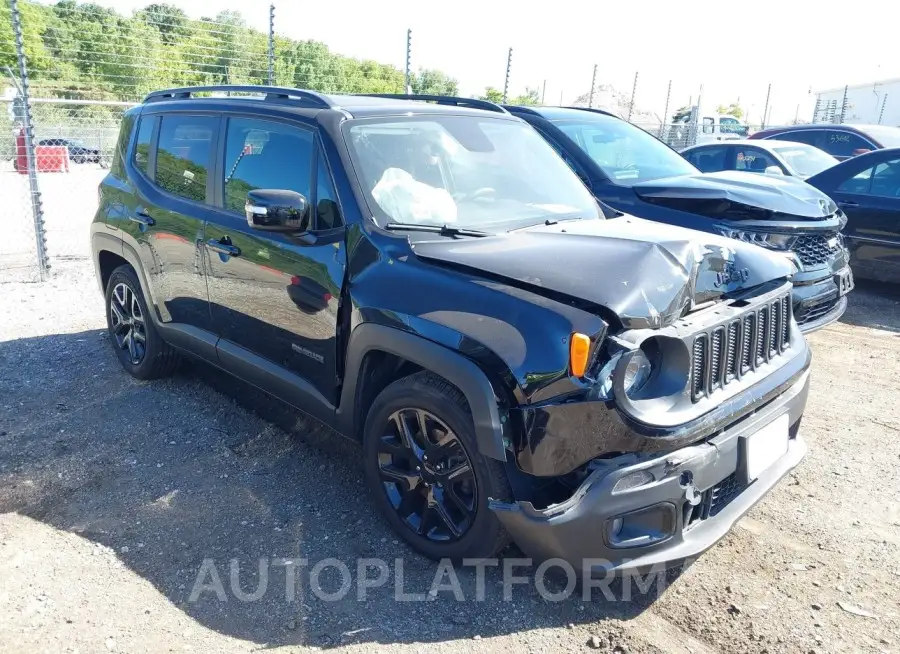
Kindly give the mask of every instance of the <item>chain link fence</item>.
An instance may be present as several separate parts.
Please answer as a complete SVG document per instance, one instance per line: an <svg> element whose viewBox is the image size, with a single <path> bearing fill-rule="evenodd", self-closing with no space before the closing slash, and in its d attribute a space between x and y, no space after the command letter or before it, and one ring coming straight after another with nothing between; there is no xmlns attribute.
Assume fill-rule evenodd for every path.
<svg viewBox="0 0 900 654"><path fill-rule="evenodd" d="M413 93L440 95L460 95L458 81L439 69L414 67L416 44L411 30L401 34L406 42L406 60L398 31L395 64L342 56L320 41L294 39L279 28L277 5L253 5L244 15L230 10L197 20L173 5L151 2L127 15L99 5L71 0L0 0L0 191L4 200L0 221L0 279L44 280L51 264L89 258L88 228L96 208L97 188L109 166L122 114L152 90L172 87L223 84L270 84L335 93ZM635 74L614 84L602 83L595 65L586 66L581 94L547 94L547 80L533 87L510 89L510 79L521 79L509 49L496 63L497 87L486 87L480 97L500 102L505 95L512 104L555 104L557 95L563 104L608 109L679 150L709 138L725 140L705 133L701 116L679 122L673 117L700 99L695 90L658 77ZM770 108L767 94L763 114Z"/></svg>

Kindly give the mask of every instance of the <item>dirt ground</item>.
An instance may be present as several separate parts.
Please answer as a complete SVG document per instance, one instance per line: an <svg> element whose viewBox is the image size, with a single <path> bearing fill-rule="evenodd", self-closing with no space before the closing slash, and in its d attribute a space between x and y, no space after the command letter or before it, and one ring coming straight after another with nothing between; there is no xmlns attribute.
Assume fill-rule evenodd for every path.
<svg viewBox="0 0 900 654"><path fill-rule="evenodd" d="M576 651L709 653L772 652L900 652L900 420L896 411L900 395L900 291L860 284L843 321L810 337L814 353L812 392L801 430L811 447L807 459L720 543L669 584L623 602L623 588L611 599L547 601L530 583L515 588L510 601L504 601L501 571L488 568L483 601L472 599L475 576L469 569L458 573L467 599L442 591L424 601L396 601L399 565L403 567L402 592L423 594L431 588L438 567L407 550L375 515L362 483L356 448L310 426L282 406L239 383L199 366L186 366L172 380L138 383L121 371L105 333L102 301L87 261L60 264L51 282L0 286L0 652L302 652L306 650L496 652ZM325 601L302 580L290 598L284 558L303 558L312 564L332 558L351 566L354 589L338 601ZM361 556L390 562L390 581L359 598L355 563ZM340 576L333 567L320 576L321 587L337 594ZM264 577L268 583L258 600L248 597Z"/></svg>

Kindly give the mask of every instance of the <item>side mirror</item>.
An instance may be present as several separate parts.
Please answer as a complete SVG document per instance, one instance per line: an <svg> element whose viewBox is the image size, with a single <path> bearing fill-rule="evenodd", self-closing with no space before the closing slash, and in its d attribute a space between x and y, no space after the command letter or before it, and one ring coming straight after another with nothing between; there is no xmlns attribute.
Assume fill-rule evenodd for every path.
<svg viewBox="0 0 900 654"><path fill-rule="evenodd" d="M260 189L248 192L245 210L248 225L252 228L265 231L296 232L303 232L309 229L309 201L301 194L293 191L285 190Z"/></svg>
<svg viewBox="0 0 900 654"><path fill-rule="evenodd" d="M780 176L784 174L780 167L773 165L774 166L769 166L764 170L765 174L774 175Z"/></svg>

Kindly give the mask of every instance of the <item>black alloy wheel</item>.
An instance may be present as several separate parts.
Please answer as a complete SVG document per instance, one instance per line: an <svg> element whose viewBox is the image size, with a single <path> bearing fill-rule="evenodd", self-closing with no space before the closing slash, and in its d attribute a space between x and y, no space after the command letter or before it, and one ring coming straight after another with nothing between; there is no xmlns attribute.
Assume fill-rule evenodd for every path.
<svg viewBox="0 0 900 654"><path fill-rule="evenodd" d="M423 409L405 408L392 413L378 447L378 461L382 484L391 505L405 524L417 534L431 541L451 541L461 538L472 525L477 505L478 489L471 462L457 435L438 417Z"/></svg>
<svg viewBox="0 0 900 654"><path fill-rule="evenodd" d="M140 304L134 291L125 283L118 283L114 287L110 297L110 307L112 332L119 350L127 350L129 362L135 366L139 365L146 354L146 345L147 337L144 317Z"/></svg>

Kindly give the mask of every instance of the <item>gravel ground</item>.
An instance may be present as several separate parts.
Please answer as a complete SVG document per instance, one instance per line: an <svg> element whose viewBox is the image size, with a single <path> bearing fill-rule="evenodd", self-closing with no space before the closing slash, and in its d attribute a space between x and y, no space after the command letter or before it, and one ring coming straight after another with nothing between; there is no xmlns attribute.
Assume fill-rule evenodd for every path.
<svg viewBox="0 0 900 654"><path fill-rule="evenodd" d="M400 559L405 593L427 593L439 569L402 545L374 514L357 466L357 448L301 420L285 407L236 382L198 365L186 366L172 379L149 383L136 382L122 373L105 333L102 301L91 271L84 260L58 264L50 283L0 285L4 311L0 315L0 652L304 651L329 647L349 650L483 652L599 650L614 652L900 652L900 476L900 419L893 411L900 389L900 292L860 283L845 320L813 336L813 386L802 430L811 447L809 457L720 543L677 578L623 602L624 587L615 587L615 599L547 601L531 583L514 588L511 601L504 601L501 572L487 569L484 600L475 602L473 570L458 573L466 601L458 602L449 590L423 601L396 601ZM281 558L305 558L312 564L332 557L351 566L352 590L340 601L324 601L303 573L291 599ZM358 600L357 558L379 558L390 562L390 581ZM335 592L341 584L333 567L319 578L324 592ZM259 599L248 598L262 577L269 581ZM215 574L224 588L221 600L215 592Z"/></svg>

